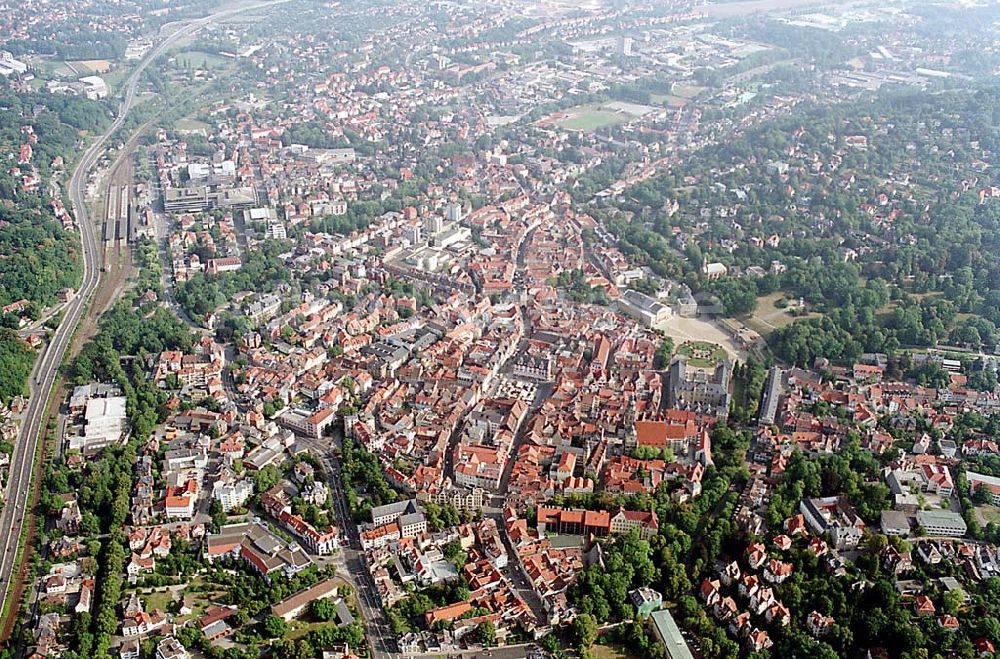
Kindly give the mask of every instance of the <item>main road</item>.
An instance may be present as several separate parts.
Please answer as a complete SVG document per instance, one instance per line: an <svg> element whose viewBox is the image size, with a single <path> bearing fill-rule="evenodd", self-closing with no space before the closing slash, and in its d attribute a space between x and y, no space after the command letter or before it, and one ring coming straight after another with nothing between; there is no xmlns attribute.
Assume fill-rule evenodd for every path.
<svg viewBox="0 0 1000 659"><path fill-rule="evenodd" d="M176 41L191 35L221 18L284 3L290 0L271 0L226 9L186 23L161 41L145 55L125 83L123 97L117 116L106 132L94 141L79 160L69 183L69 191L81 237L83 260L83 275L81 285L75 297L66 305L63 319L36 361L29 384L30 398L11 458L4 506L0 518L0 601L6 605L16 583L18 544L28 512L32 472L48 401L56 381L60 364L92 295L99 284L101 252L93 225L89 219L85 191L90 172L112 135L121 128L133 107L137 85L144 70ZM10 605L7 615L17 615L17 611Z"/></svg>

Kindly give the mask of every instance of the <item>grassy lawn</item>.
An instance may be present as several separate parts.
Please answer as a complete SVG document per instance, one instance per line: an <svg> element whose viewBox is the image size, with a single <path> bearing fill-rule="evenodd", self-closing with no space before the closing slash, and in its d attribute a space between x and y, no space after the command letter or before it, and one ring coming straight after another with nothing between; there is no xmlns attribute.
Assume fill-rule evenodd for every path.
<svg viewBox="0 0 1000 659"><path fill-rule="evenodd" d="M74 69L64 63L58 63L53 66L51 70L51 74L56 77L65 78L74 78L79 77L83 74L78 74Z"/></svg>
<svg viewBox="0 0 1000 659"><path fill-rule="evenodd" d="M120 66L103 77L114 94L123 86L125 81L131 72L132 68L125 66Z"/></svg>
<svg viewBox="0 0 1000 659"><path fill-rule="evenodd" d="M718 360L727 358L727 354L724 348L718 344L702 341L688 341L678 347L677 352L688 356L688 365L698 368L708 368L714 366Z"/></svg>
<svg viewBox="0 0 1000 659"><path fill-rule="evenodd" d="M743 403L746 395L745 379L741 378L732 378L733 390L732 400L738 405Z"/></svg>
<svg viewBox="0 0 1000 659"><path fill-rule="evenodd" d="M984 525L990 522L1000 523L1000 508L989 505L983 505L975 508L981 521Z"/></svg>
<svg viewBox="0 0 1000 659"><path fill-rule="evenodd" d="M785 309L777 307L776 303L786 296L781 292L776 292L771 294L758 298L756 310L752 316L746 320L746 324L761 335L766 337L771 331L788 325L798 320L821 317L820 313L812 312L799 316L794 316Z"/></svg>
<svg viewBox="0 0 1000 659"><path fill-rule="evenodd" d="M599 643L591 647L591 656L595 659L638 659L639 655L631 652L623 646L619 645L607 645Z"/></svg>
<svg viewBox="0 0 1000 659"><path fill-rule="evenodd" d="M56 69L65 66L62 62L51 59L52 58L36 55L24 55L21 59L34 68L36 77L42 77L49 78L53 77Z"/></svg>
<svg viewBox="0 0 1000 659"><path fill-rule="evenodd" d="M678 97L690 99L696 96L702 92L704 88L696 85L678 83L673 86L672 90L672 94Z"/></svg>
<svg viewBox="0 0 1000 659"><path fill-rule="evenodd" d="M311 631L328 627L337 627L337 622L306 622L295 620L290 623L290 629L284 638L294 640L307 636Z"/></svg>
<svg viewBox="0 0 1000 659"><path fill-rule="evenodd" d="M159 609L166 612L173 600L172 593L168 590L160 592L154 592L149 594L139 595L143 601L147 611L151 611L155 609Z"/></svg>
<svg viewBox="0 0 1000 659"><path fill-rule="evenodd" d="M199 131L199 130L208 132L211 128L209 125L203 122L192 119L186 119L179 119L175 124L175 129L183 131Z"/></svg>
<svg viewBox="0 0 1000 659"><path fill-rule="evenodd" d="M190 51L179 52L175 56L178 67L185 68L213 70L225 68L230 65L231 60L209 53L194 50Z"/></svg>
<svg viewBox="0 0 1000 659"><path fill-rule="evenodd" d="M627 117L620 113L601 109L597 106L580 106L566 111L568 116L559 121L559 125L569 130L575 130L585 132L592 132L603 127L620 124L626 121Z"/></svg>
<svg viewBox="0 0 1000 659"><path fill-rule="evenodd" d="M674 95L664 94L651 94L650 99L651 104L666 107L676 108L685 106L689 103L690 99Z"/></svg>
<svg viewBox="0 0 1000 659"><path fill-rule="evenodd" d="M89 60L71 61L66 63L83 75L99 75L108 72L112 66L112 62L108 60L99 59L101 60Z"/></svg>
<svg viewBox="0 0 1000 659"><path fill-rule="evenodd" d="M226 601L228 594L224 589L206 580L200 575L193 579L183 591L184 596L193 598L192 609L193 610L192 617L196 618L202 615L206 609L218 603Z"/></svg>

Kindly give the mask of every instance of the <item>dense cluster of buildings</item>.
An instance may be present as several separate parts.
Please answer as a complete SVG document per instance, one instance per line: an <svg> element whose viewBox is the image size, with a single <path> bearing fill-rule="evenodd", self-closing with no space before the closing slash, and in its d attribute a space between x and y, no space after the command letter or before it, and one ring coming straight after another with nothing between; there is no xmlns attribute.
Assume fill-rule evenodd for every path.
<svg viewBox="0 0 1000 659"><path fill-rule="evenodd" d="M772 45L715 33L707 15L678 6L573 10L546 3L526 22L513 7L379 7L342 14L337 7L303 8L303 20L277 22L252 36L226 27L240 65L230 96L200 109L199 130L160 129L146 150L159 203L144 208L145 226L163 220L169 287L230 281L267 257L283 274L204 303L212 308L189 320L232 344L201 337L191 348L138 357L164 398L165 423L139 442L129 500L127 577L133 592L179 544L195 543L202 561L279 580L358 552L356 581L374 584L375 609L389 610L418 591L464 583L469 596L428 609L396 643L404 654L475 646L479 629L493 626L500 642L522 632L536 638L578 616L570 591L583 568L601 563L602 542L628 532L648 541L662 532L657 512L591 504L595 495L690 504L713 472L712 430L730 420L738 350L703 356L661 354L671 323L720 332L697 315L718 307L639 259L634 244L611 232L623 215L581 211L582 202L619 203L690 153L821 97L818 84L759 92L769 66L744 68L746 57L774 54ZM871 355L851 368L771 369L746 462L750 476L733 514L734 525L757 538L697 587L706 611L750 652L769 649L775 629L798 622L819 639L837 623L827 611L790 611L774 591L793 574L792 546L812 554L825 573L844 576L868 532L916 538L919 561L960 561L970 582L1000 574L995 547L964 541L969 529L957 501L963 459L1000 453L986 435L958 443L946 437L960 413L997 413L1000 397L970 390L959 373L939 390L888 380L881 356ZM795 237L782 218L742 218L749 185L720 186L712 204L694 209L663 199L662 218L636 220L662 233L663 251L704 247L703 280L775 277L789 268L774 252ZM767 527L768 500L793 457L835 455L857 436L862 450L885 456L919 420L925 431L880 474L893 500L875 524L846 493L802 497L779 529ZM126 396L118 386L94 383L74 389L62 438L72 468L130 438ZM61 500L50 550L59 559L38 584L42 596L79 614L88 611L95 583L79 559L87 524L76 495ZM398 501L370 507L370 518L358 526L340 510L343 486L324 457L342 426L345 440L370 453ZM825 160L797 140L762 169L782 186L797 174L857 191L856 181L840 167L848 154L868 148L865 135L851 135ZM139 656L138 639L156 635L156 657L189 656L172 631L177 618L130 596L121 613L121 657ZM692 655L657 591L644 587L628 595L672 658ZM928 72L900 77L884 53L832 78L837 99L882 79L924 86ZM96 15L85 1L62 17L134 38L126 58L143 50L138 10ZM296 619L314 598L337 597L337 624L354 624L347 602L326 580L271 607L282 620ZM902 184L860 206L868 222L887 231L912 199ZM30 1L0 40L24 40L53 21ZM26 192L41 188L30 125L18 154L18 176ZM54 656L63 619L46 613L35 625L37 653ZM228 608L194 621L213 643L234 635ZM98 75L49 86L99 99L112 92ZM1000 504L1000 479L968 469L969 488ZM0 75L24 85L29 65L3 50ZM653 78L663 93L617 98L619 84ZM903 577L914 557L889 545L883 561ZM738 349L761 350L759 334L726 328ZM445 506L463 514L463 524L441 525L435 513ZM914 592L915 614L934 613L930 596ZM721 77L714 89L694 83L697 70ZM355 503L371 503L369 484L354 484ZM404 45L405 59L385 53L385 43ZM845 244L836 252L845 263L860 255ZM51 208L71 228L71 216L54 200ZM448 12L447 33L429 18Z"/></svg>

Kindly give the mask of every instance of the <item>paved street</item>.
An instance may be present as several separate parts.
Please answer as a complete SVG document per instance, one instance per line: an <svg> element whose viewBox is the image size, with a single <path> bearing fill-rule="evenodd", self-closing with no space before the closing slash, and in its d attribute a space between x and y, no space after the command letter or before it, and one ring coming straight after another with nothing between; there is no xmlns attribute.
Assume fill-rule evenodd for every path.
<svg viewBox="0 0 1000 659"><path fill-rule="evenodd" d="M334 506L343 541L350 544L341 548L334 560L343 570L355 591L364 622L367 635L372 644L373 654L376 659L405 656L438 657L444 656L474 658L494 657L498 659L517 659L530 656L535 646L528 645L479 651L458 650L433 652L420 655L402 654L397 651L395 639L377 593L377 588L365 561L357 525L353 522L348 509L339 462L331 449L342 441L339 432L330 444L324 439L305 442L322 463L333 495ZM540 608L540 603L521 572L512 562L504 571L505 576L511 581L512 585L529 603L533 609ZM494 513L499 517L498 508Z"/></svg>
<svg viewBox="0 0 1000 659"><path fill-rule="evenodd" d="M320 460L327 475L342 540L345 544L337 553L356 595L368 638L371 643L375 659L385 659L396 654L395 639L381 605L373 578L365 564L364 553L360 550L361 542L357 526L351 518L343 488L339 462L333 454L327 439L307 441L313 452Z"/></svg>

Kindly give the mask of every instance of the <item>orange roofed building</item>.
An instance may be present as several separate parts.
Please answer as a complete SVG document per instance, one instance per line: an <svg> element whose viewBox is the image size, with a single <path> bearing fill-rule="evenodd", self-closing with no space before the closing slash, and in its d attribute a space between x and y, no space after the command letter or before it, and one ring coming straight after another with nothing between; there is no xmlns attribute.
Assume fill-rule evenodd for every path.
<svg viewBox="0 0 1000 659"><path fill-rule="evenodd" d="M638 530L641 537L647 539L658 532L658 520L655 512L641 512L619 509L615 514L605 511L593 511L546 507L539 507L537 514L537 526L539 534L551 533L571 535L590 535L602 537L612 534L626 533L634 529Z"/></svg>
<svg viewBox="0 0 1000 659"><path fill-rule="evenodd" d="M699 429L693 420L689 419L684 423L671 423L664 421L635 421L636 445L640 447L645 446L660 449L668 448L677 453L685 453L689 443L697 438Z"/></svg>
<svg viewBox="0 0 1000 659"><path fill-rule="evenodd" d="M472 605L467 601L462 601L425 612L425 621L428 627L432 628L435 623L441 621L448 622L459 618L472 610Z"/></svg>
<svg viewBox="0 0 1000 659"><path fill-rule="evenodd" d="M589 511L573 509L539 507L537 514L537 527L540 534L551 533L574 535L594 535L600 537L609 535L611 526L611 515L605 511Z"/></svg>

